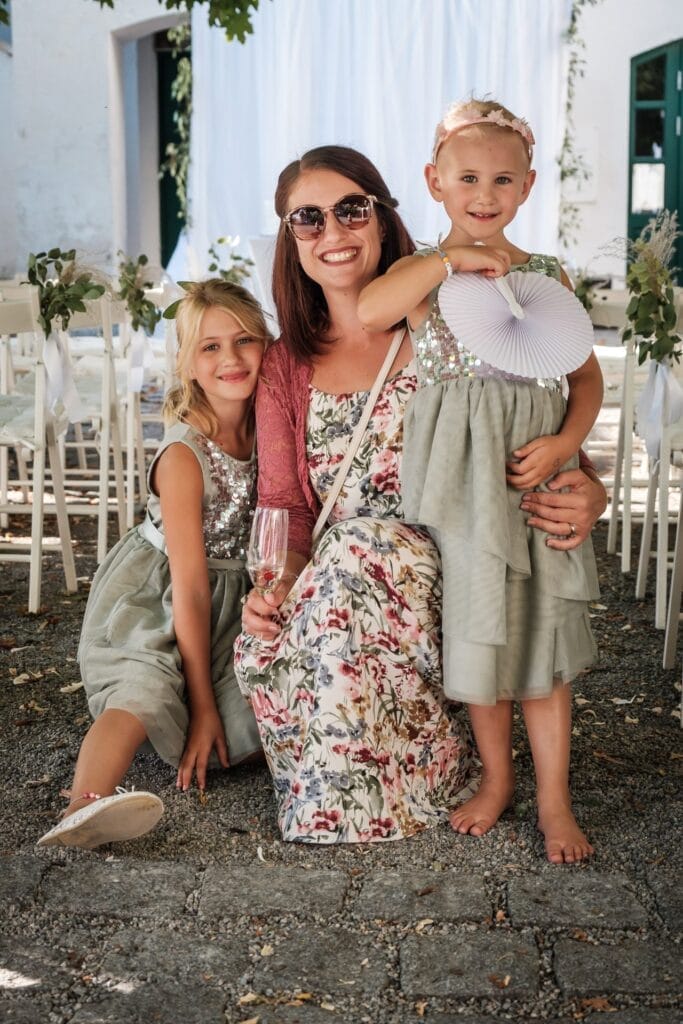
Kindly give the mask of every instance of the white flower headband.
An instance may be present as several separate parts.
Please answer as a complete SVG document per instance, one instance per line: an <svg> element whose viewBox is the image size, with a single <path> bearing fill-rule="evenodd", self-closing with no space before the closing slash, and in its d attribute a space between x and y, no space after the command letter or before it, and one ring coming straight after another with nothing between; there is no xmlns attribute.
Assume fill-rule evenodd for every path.
<svg viewBox="0 0 683 1024"><path fill-rule="evenodd" d="M476 104L469 104L465 106L454 104L446 113L436 129L431 163L435 162L439 149L445 140L453 134L467 127L477 124L490 124L505 128L509 128L520 134L526 143L529 159L532 159L535 140L532 130L524 119L515 117L511 118L507 117L499 107L483 115Z"/></svg>

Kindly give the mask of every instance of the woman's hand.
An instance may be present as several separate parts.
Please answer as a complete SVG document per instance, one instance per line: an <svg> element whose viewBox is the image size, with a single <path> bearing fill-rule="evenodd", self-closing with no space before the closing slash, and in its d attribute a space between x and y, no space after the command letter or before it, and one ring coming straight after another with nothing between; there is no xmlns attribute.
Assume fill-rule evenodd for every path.
<svg viewBox="0 0 683 1024"><path fill-rule="evenodd" d="M288 594L297 578L296 573L287 573L273 592L265 595L254 589L249 592L243 605L242 618L243 631L267 641L275 640L280 631L278 610Z"/></svg>
<svg viewBox="0 0 683 1024"><path fill-rule="evenodd" d="M587 538L596 522L607 506L607 496L604 486L597 478L580 469L573 469L558 474L547 485L553 493L542 491L535 491L523 494L520 508L531 514L527 520L528 525L547 532L546 545L561 550L570 550L576 548ZM568 489L563 493L558 492L563 488Z"/></svg>
<svg viewBox="0 0 683 1024"><path fill-rule="evenodd" d="M191 715L186 743L179 767L176 784L177 788L186 791L191 785L193 774L196 774L198 788L203 791L206 784L206 770L211 751L215 748L220 764L225 768L229 768L228 750L222 721L216 708Z"/></svg>

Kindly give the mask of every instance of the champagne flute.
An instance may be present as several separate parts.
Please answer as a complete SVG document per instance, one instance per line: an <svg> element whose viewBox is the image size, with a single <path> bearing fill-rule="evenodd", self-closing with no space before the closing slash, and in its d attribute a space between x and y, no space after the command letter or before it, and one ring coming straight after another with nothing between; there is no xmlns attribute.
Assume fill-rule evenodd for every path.
<svg viewBox="0 0 683 1024"><path fill-rule="evenodd" d="M247 555L247 569L256 590L262 594L272 593L282 578L285 569L288 544L288 509L257 507L254 513Z"/></svg>

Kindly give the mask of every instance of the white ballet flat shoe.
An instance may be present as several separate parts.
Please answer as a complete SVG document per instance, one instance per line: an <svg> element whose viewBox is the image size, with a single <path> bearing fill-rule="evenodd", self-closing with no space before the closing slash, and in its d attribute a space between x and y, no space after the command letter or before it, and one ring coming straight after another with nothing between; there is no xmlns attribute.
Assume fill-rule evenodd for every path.
<svg viewBox="0 0 683 1024"><path fill-rule="evenodd" d="M111 796L102 797L79 809L61 821L37 841L37 846L67 846L91 849L103 844L136 838L152 830L163 814L164 808L162 800L153 793L122 790Z"/></svg>

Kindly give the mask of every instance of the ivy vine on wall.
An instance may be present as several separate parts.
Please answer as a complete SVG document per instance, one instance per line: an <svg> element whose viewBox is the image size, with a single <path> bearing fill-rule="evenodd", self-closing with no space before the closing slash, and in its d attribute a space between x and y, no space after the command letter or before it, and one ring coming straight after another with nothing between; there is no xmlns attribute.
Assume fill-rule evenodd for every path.
<svg viewBox="0 0 683 1024"><path fill-rule="evenodd" d="M602 0L573 0L566 40L568 47L568 59L566 89L565 129L558 162L560 169L561 192L558 229L559 242L566 247L576 242L581 221L580 209L577 203L567 199L564 187L567 182L584 183L590 179L591 172L582 155L575 147L574 105L577 80L584 76L585 62L582 52L585 48L585 43L579 32L581 16L585 7L597 5Z"/></svg>

